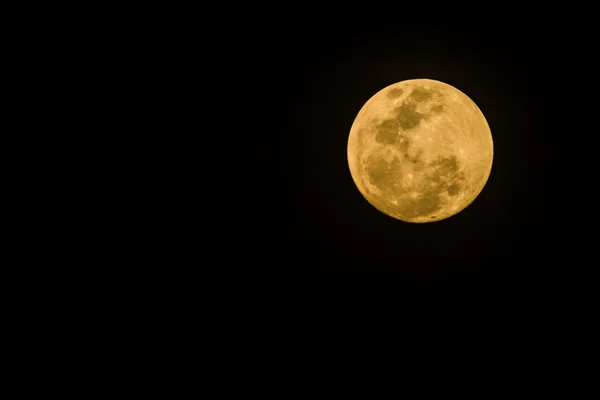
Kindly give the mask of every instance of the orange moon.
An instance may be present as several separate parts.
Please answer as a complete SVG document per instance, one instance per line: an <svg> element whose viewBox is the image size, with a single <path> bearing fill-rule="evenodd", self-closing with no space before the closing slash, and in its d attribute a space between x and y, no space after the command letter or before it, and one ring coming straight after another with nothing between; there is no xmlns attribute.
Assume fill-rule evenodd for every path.
<svg viewBox="0 0 600 400"><path fill-rule="evenodd" d="M493 142L490 128L481 110L467 95L451 85L431 79L414 79L396 83L384 88L371 97L359 111L351 127L347 147L348 163L351 175L359 191L370 204L383 213L398 220L415 223L434 222L448 218L462 211L477 198L486 184L490 175L493 161Z"/></svg>

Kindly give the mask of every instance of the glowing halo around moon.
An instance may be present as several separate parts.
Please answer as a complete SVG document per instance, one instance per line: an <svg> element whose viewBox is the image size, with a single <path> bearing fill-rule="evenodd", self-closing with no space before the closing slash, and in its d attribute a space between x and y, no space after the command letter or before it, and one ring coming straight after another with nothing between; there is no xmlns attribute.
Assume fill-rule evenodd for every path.
<svg viewBox="0 0 600 400"><path fill-rule="evenodd" d="M357 114L350 131L347 150L349 168L353 179L360 192L370 204L383 213L401 221L419 223L439 221L457 214L473 202L483 189L491 173L493 157L493 142L491 132L483 113L469 97L459 90L443 82L427 79L413 79L399 82L383 88L369 99Z"/></svg>

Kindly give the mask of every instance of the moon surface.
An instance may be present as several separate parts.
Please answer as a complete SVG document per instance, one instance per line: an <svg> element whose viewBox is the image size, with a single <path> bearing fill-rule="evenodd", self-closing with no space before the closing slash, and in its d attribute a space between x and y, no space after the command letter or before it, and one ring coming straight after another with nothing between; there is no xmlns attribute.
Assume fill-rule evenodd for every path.
<svg viewBox="0 0 600 400"><path fill-rule="evenodd" d="M481 192L490 175L493 159L493 141L489 126L482 112L467 95L450 85L439 81L427 79L413 79L399 82L383 88L369 99L357 114L350 131L347 150L349 168L353 179L360 192L370 204L383 213L401 221L419 223L439 221L455 215L470 205Z"/></svg>

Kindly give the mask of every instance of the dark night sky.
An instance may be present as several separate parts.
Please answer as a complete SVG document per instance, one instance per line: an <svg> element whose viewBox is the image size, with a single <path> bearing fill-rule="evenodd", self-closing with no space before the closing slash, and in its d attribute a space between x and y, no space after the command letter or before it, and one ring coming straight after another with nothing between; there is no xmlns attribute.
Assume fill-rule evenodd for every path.
<svg viewBox="0 0 600 400"><path fill-rule="evenodd" d="M560 208L563 197L556 189L556 182L563 179L557 158L561 125L558 102L563 87L557 79L556 36L548 27L515 22L501 24L486 24L392 23L335 27L317 23L311 29L281 24L251 37L253 74L255 78L254 132L244 143L253 155L247 174L248 219L240 229L240 250L250 271L253 295L275 304L309 304L378 301L400 303L532 303L563 299L566 295L564 273L560 271L562 223ZM482 110L491 128L494 142L494 161L490 179L481 194L469 207L449 219L429 224L410 224L395 220L374 209L358 191L348 171L346 148L350 127L358 111L373 94L391 83L414 78L429 78L449 83L467 94Z"/></svg>

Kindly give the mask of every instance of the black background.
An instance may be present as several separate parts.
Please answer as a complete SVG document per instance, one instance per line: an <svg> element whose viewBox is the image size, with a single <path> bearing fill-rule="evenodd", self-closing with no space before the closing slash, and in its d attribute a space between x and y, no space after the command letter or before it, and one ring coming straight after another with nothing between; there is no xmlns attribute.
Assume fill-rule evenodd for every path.
<svg viewBox="0 0 600 400"><path fill-rule="evenodd" d="M252 157L242 172L246 184L233 248L246 270L248 294L276 306L375 301L400 303L529 303L566 300L573 288L565 270L567 230L563 211L565 195L560 136L564 131L560 102L566 87L561 79L565 56L564 35L553 23L541 21L533 24L529 18L473 23L473 18L451 22L441 17L414 22L378 21L358 24L326 21L308 23L272 22L246 33L246 58L252 81L252 131L243 132L241 144ZM494 158L491 176L481 194L468 208L448 219L436 223L412 224L395 220L378 211L366 201L355 186L347 165L347 138L355 116L367 100L379 90L395 82L419 77L443 81L463 91L480 107L490 125L494 142Z"/></svg>

